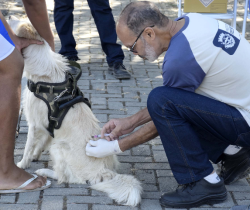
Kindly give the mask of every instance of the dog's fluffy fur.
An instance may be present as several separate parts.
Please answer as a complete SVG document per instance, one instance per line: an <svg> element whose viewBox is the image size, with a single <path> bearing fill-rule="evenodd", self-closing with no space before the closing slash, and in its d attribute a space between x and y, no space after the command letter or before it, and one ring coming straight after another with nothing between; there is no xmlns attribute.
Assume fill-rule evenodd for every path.
<svg viewBox="0 0 250 210"><path fill-rule="evenodd" d="M48 149L53 163L53 170L47 169L40 169L35 172L39 175L46 176L58 180L58 182L75 183L84 184L88 180L91 185L91 188L97 190L105 192L113 199L117 202L124 205L136 206L140 202L142 189L139 181L130 175L125 175L117 174L115 170L119 163L116 156L110 156L103 158L96 158L87 156L85 150L86 145L91 136L100 133L100 129L98 121L89 108L85 103L79 103L74 105L68 112L64 119L60 129L54 131L55 138L51 137L46 129L48 125L48 109L45 103L41 100L35 97L33 93L26 87L23 99L24 112L29 126L28 132L28 136L24 152L23 158L17 165L24 169L30 166L30 161L39 159L43 150ZM67 68L66 60L60 55L53 52L47 42L43 40L30 23L9 19L9 23L15 31L18 36L32 39L36 39L44 41L44 45L31 45L23 50L25 65L24 71L27 78L36 82L40 81L44 82L55 83L61 82L65 80L65 75L64 73Z"/></svg>

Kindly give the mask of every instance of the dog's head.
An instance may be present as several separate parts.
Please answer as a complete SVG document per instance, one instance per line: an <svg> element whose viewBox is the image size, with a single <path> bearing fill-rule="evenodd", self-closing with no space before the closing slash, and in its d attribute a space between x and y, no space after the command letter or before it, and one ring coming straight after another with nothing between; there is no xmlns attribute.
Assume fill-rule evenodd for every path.
<svg viewBox="0 0 250 210"><path fill-rule="evenodd" d="M29 39L33 39L42 40L41 36L38 34L36 30L31 23L27 20L21 20L16 17L12 15L13 16L9 16L9 18L7 20L8 23L17 36Z"/></svg>
<svg viewBox="0 0 250 210"><path fill-rule="evenodd" d="M39 40L45 43L41 45L32 44L22 50L23 55L25 64L24 71L27 77L34 75L39 76L46 76L50 78L54 77L55 78L62 74L64 79L64 70L68 69L66 61L60 54L54 53L51 49L49 45L38 33L31 23L27 19L23 20L20 20L14 16L9 16L7 21L12 29L16 34L17 36L29 39L34 39Z"/></svg>

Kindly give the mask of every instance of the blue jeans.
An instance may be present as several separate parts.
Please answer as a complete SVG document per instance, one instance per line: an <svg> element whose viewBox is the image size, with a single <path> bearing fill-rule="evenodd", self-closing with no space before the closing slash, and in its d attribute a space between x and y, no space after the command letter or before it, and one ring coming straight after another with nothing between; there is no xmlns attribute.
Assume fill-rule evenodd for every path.
<svg viewBox="0 0 250 210"><path fill-rule="evenodd" d="M212 165L209 160L215 163L220 162L224 149L230 145L236 145L244 147L250 147L250 127L237 109L224 103L202 96L198 94L175 88L167 87L156 87L149 95L147 103L148 110L160 136L167 157L175 178L179 184L185 184L200 180L211 173L213 169Z"/></svg>
<svg viewBox="0 0 250 210"><path fill-rule="evenodd" d="M106 57L108 64L110 64L117 62L123 63L124 55L120 45L116 43L117 39L117 35L115 29L115 24L111 9L108 0L87 0L93 17L98 30L101 42L102 48L105 53L107 57ZM73 20L74 0L55 0L54 16L55 24L61 43L62 47L59 53L65 56L73 56L78 54L75 48L76 47L76 43L72 33L73 31Z"/></svg>

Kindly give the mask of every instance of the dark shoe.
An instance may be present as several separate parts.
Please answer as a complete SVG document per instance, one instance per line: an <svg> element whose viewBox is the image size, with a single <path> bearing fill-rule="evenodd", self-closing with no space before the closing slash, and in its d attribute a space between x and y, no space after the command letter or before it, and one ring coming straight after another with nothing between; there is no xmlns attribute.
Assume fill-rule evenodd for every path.
<svg viewBox="0 0 250 210"><path fill-rule="evenodd" d="M117 79L130 79L131 77L131 76L127 71L125 67L122 63L114 63L114 64L109 66L108 70L110 74L115 75L113 76Z"/></svg>
<svg viewBox="0 0 250 210"><path fill-rule="evenodd" d="M79 63L75 61L77 61L80 60L77 55L72 55L74 56L68 56L66 57L68 60L70 66L73 66L78 68L81 69L81 67Z"/></svg>
<svg viewBox="0 0 250 210"><path fill-rule="evenodd" d="M250 210L250 205L236 205L238 206L234 206L229 210Z"/></svg>
<svg viewBox="0 0 250 210"><path fill-rule="evenodd" d="M222 160L221 163L222 164L221 169L219 176L223 178L226 185L230 184L240 179L247 177L247 176L250 172L250 148L242 148L239 152L233 155L229 155L223 154Z"/></svg>
<svg viewBox="0 0 250 210"><path fill-rule="evenodd" d="M76 61L80 60L78 56L76 55L72 55L70 56L66 56L66 58L70 61Z"/></svg>
<svg viewBox="0 0 250 210"><path fill-rule="evenodd" d="M204 204L208 204L212 205L213 204L220 203L226 200L227 196L227 191L224 184L223 180L221 178L221 181L215 184L212 184L208 182L204 179L199 180L199 181L184 185L179 186L175 191L169 192L162 195L160 199L160 204L165 207L182 208L190 208L197 207Z"/></svg>

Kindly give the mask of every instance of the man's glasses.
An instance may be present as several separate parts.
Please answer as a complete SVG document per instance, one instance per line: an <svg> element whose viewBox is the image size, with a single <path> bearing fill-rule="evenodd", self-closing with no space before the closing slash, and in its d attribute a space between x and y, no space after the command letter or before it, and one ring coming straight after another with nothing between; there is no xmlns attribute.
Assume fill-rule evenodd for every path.
<svg viewBox="0 0 250 210"><path fill-rule="evenodd" d="M134 49L134 48L139 38L144 31L147 27L143 29L140 33L132 46L132 47L129 48L130 51L134 53L139 53L135 50ZM153 27L155 26L153 24L152 26L148 26L152 28Z"/></svg>

